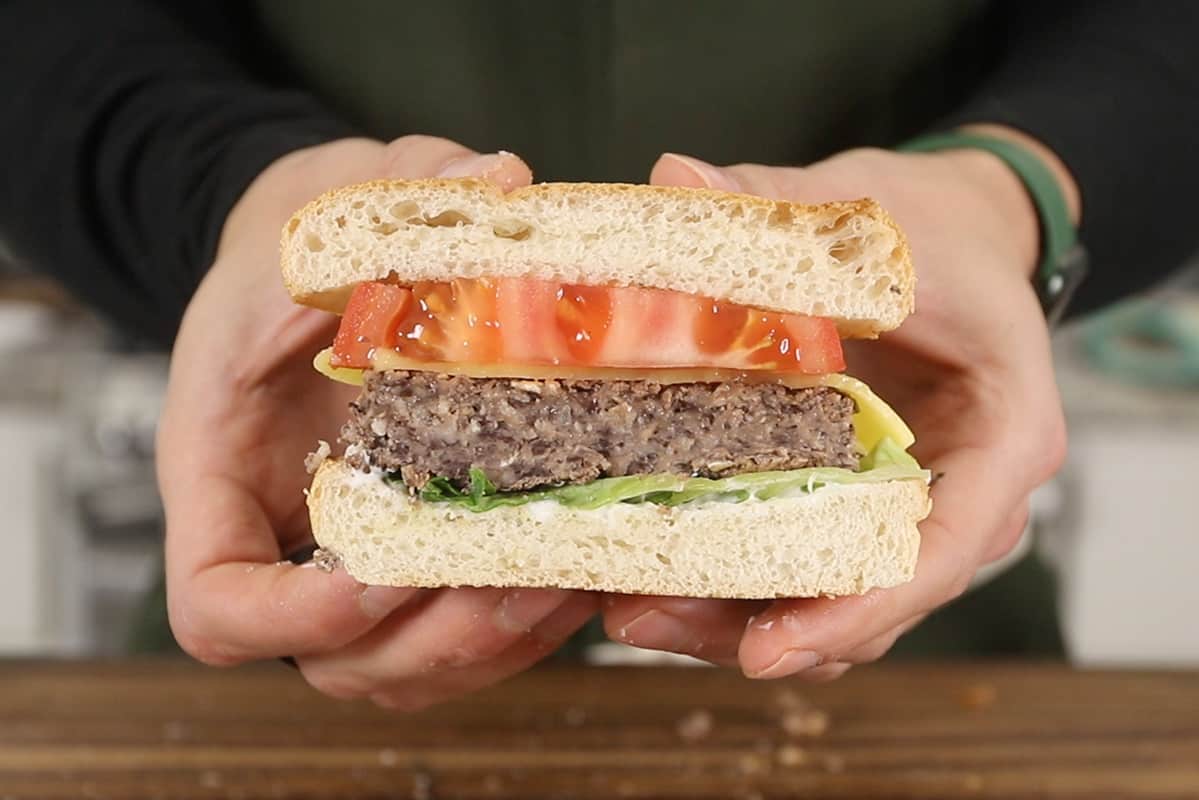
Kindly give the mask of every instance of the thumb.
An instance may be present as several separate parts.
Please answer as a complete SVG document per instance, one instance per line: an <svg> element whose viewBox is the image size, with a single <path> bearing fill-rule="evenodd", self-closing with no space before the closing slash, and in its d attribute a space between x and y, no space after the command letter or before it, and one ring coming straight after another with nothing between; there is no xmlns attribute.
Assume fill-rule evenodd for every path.
<svg viewBox="0 0 1199 800"><path fill-rule="evenodd" d="M650 184L657 185L708 188L731 192L744 193L772 199L814 203L829 200L827 187L818 186L816 181L806 181L808 170L797 167L774 167L757 164L742 164L720 167L694 157L672 153L664 153L651 169Z"/></svg>

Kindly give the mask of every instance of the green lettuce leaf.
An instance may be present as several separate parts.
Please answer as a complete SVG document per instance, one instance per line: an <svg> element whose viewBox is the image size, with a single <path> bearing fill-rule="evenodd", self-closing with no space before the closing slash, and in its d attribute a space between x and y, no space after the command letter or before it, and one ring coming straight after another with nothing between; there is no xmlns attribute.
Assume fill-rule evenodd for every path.
<svg viewBox="0 0 1199 800"><path fill-rule="evenodd" d="M481 470L471 469L467 489L458 489L445 477L432 478L419 493L422 501L449 503L477 513L504 506L518 506L537 501L553 501L572 508L593 510L617 503L650 503L667 507L697 502L744 502L751 499L763 500L813 492L826 485L883 482L894 480L929 480L929 475L912 456L885 437L872 451L861 459L859 471L821 467L751 473L719 479L665 475L644 475L600 479L589 483L522 492L500 492Z"/></svg>

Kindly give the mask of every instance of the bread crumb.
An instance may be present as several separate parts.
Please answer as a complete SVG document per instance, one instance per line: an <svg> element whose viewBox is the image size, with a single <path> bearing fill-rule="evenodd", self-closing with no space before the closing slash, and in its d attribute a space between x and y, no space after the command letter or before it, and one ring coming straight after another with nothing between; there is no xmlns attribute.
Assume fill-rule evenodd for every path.
<svg viewBox="0 0 1199 800"><path fill-rule="evenodd" d="M411 796L411 800L433 800L433 780L431 775L424 771L416 771L413 775L413 782Z"/></svg>
<svg viewBox="0 0 1199 800"><path fill-rule="evenodd" d="M829 725L829 715L821 710L812 710L797 710L789 711L781 718L781 726L788 735L794 737L821 737L827 732Z"/></svg>
<svg viewBox="0 0 1199 800"><path fill-rule="evenodd" d="M972 710L981 710L992 707L997 700L998 695L997 688L991 684L982 683L968 686L959 693L958 702L964 708Z"/></svg>
<svg viewBox="0 0 1199 800"><path fill-rule="evenodd" d="M681 739L688 742L698 742L711 734L714 724L713 715L705 709L697 709L690 712L676 723L676 732Z"/></svg>
<svg viewBox="0 0 1199 800"><path fill-rule="evenodd" d="M587 717L587 713L585 709L573 706L567 708L564 714L564 719L567 726L572 727L581 727L586 721Z"/></svg>
<svg viewBox="0 0 1199 800"><path fill-rule="evenodd" d="M318 440L318 445L315 451L307 455L304 461L304 465L308 474L314 474L318 469L325 459L329 457L332 451L329 443L324 440Z"/></svg>
<svg viewBox="0 0 1199 800"><path fill-rule="evenodd" d="M327 573L331 573L340 566L340 560L338 556L330 551L318 548L313 552L312 563L320 570Z"/></svg>
<svg viewBox="0 0 1199 800"><path fill-rule="evenodd" d="M821 764L826 771L834 774L838 774L844 771L845 767L845 760L843 756L835 753L826 753L821 756Z"/></svg>
<svg viewBox="0 0 1199 800"><path fill-rule="evenodd" d="M741 756L738 760L738 768L740 772L746 775L759 775L768 771L769 767L769 763L762 755L755 753L748 753Z"/></svg>
<svg viewBox="0 0 1199 800"><path fill-rule="evenodd" d="M169 721L163 724L163 737L165 741L176 742L184 740L188 734L188 726L183 721Z"/></svg>
<svg viewBox="0 0 1199 800"><path fill-rule="evenodd" d="M222 776L219 772L212 770L206 770L200 774L199 784L205 788L212 789L219 788L223 782Z"/></svg>
<svg viewBox="0 0 1199 800"><path fill-rule="evenodd" d="M805 710L811 707L810 702L804 697L792 689L787 688L778 692L775 696L775 702L778 707L787 710L791 710L800 709Z"/></svg>
<svg viewBox="0 0 1199 800"><path fill-rule="evenodd" d="M775 759L781 766L788 767L796 767L808 764L810 759L807 751L799 746L789 744L779 747L775 752Z"/></svg>
<svg viewBox="0 0 1199 800"><path fill-rule="evenodd" d="M399 760L398 754L394 749L388 748L378 750L377 758L380 765L386 767L392 767L396 766Z"/></svg>

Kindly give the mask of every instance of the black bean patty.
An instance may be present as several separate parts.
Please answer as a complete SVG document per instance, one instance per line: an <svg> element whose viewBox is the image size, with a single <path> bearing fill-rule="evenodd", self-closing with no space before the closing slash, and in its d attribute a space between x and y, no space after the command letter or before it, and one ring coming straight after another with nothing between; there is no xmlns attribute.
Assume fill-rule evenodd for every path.
<svg viewBox="0 0 1199 800"><path fill-rule="evenodd" d="M821 466L857 467L852 417L856 406L850 398L826 387L796 389L772 383L690 383L665 385L649 381L543 380L462 377L426 372L368 372L363 392L351 406L351 417L341 432L350 464L360 469L378 468L401 475L407 485L418 489L436 475L465 487L471 467L482 469L499 490L524 490L542 486L584 483L603 477L661 473L719 478L747 472Z"/></svg>

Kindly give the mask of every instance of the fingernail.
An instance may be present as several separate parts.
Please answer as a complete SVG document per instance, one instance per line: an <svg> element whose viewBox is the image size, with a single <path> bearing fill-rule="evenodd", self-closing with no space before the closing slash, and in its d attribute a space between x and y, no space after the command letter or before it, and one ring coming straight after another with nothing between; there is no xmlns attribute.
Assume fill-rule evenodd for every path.
<svg viewBox="0 0 1199 800"><path fill-rule="evenodd" d="M649 610L638 616L632 621L618 630L618 638L627 644L639 647L676 652L684 651L690 641L694 638L689 627L676 617L658 610Z"/></svg>
<svg viewBox="0 0 1199 800"><path fill-rule="evenodd" d="M773 679L783 677L807 670L820 665L823 659L817 652L806 650L792 649L784 651L780 657L764 669L747 673L748 677L755 679Z"/></svg>
<svg viewBox="0 0 1199 800"><path fill-rule="evenodd" d="M564 590L513 590L504 595L496 606L495 615L495 626L501 630L514 633L527 633L562 604L569 593Z"/></svg>
<svg viewBox="0 0 1199 800"><path fill-rule="evenodd" d="M740 191L740 187L736 180L725 171L720 168L696 158L667 152L663 157L675 160L678 164L691 172L705 187L730 191Z"/></svg>
<svg viewBox="0 0 1199 800"><path fill-rule="evenodd" d="M438 173L438 177L450 178L473 177L485 177L502 169L505 159L510 158L510 154L502 153L491 153L463 156L452 160L442 166Z"/></svg>
<svg viewBox="0 0 1199 800"><path fill-rule="evenodd" d="M409 587L367 586L359 595L359 600L362 611L369 619L382 619L411 598L420 590Z"/></svg>

